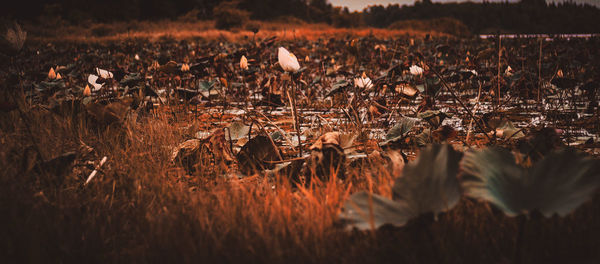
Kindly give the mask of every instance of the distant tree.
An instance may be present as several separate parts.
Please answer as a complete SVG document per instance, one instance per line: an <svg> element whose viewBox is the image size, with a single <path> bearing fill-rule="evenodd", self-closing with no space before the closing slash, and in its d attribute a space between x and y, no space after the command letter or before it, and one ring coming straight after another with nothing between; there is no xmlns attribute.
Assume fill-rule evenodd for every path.
<svg viewBox="0 0 600 264"><path fill-rule="evenodd" d="M249 17L249 12L237 8L238 3L235 1L229 1L225 2L222 2L218 5L214 7L215 27L219 29L229 29L235 27L241 27L244 23L248 21Z"/></svg>
<svg viewBox="0 0 600 264"><path fill-rule="evenodd" d="M412 5L371 6L360 12L350 12L342 8L335 8L326 0L238 0L235 10L246 11L250 18L257 20L288 20L327 23L340 27L352 27L363 25L384 28L397 21L412 20L426 20L445 17L457 19L467 26L473 34L500 30L504 32L525 33L598 33L598 19L600 15L600 9L595 6L578 4L572 1L547 4L545 0L522 0L518 2L507 1L459 2L440 3L429 0L418 0ZM195 18L204 20L217 18L225 14L214 7L230 1L214 0L116 0L91 1L71 0L18 0L2 6L0 10L0 17L7 19L27 20L59 26L66 23L83 24L93 21L115 21L168 19L177 19L188 13L187 20ZM226 16L219 19L225 24L238 24L242 22L225 22ZM237 11L238 17L246 17Z"/></svg>

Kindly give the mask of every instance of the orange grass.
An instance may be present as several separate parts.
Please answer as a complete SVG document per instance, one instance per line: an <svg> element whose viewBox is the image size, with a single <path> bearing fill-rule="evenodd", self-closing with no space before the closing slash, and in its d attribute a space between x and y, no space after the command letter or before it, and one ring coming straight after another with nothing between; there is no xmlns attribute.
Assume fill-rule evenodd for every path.
<svg viewBox="0 0 600 264"><path fill-rule="evenodd" d="M30 40L36 42L108 42L131 38L139 38L153 40L157 40L163 37L182 39L198 38L208 40L231 41L239 41L253 38L254 34L242 28L235 28L229 31L214 29L214 21L184 22L183 21L168 21L97 24L85 26L75 25L30 25L26 27L30 34ZM319 38L325 38L351 36L360 37L371 36L386 39L409 35L414 36L424 36L428 34L435 36L443 36L443 33L405 29L355 28L337 28L324 24L292 24L272 22L253 22L260 25L260 30L256 35L257 39L276 36L281 40L315 40ZM102 28L104 32L102 36L94 35L94 28Z"/></svg>
<svg viewBox="0 0 600 264"><path fill-rule="evenodd" d="M343 182L334 179L305 188L293 188L285 178L266 178L259 175L242 179L228 179L222 176L231 166L214 167L192 177L169 161L172 148L197 131L180 127L199 127L200 120L192 120L183 124L172 121L170 115L164 114L109 128L99 128L78 111L68 108L57 112L21 103L22 115L17 111L0 114L0 213L0 259L4 262L171 262L352 263L376 262L413 263L465 262L470 263L505 263L511 261L516 233L516 222L486 205L466 199L431 225L432 238L426 235L416 221L403 228L384 228L375 232L347 232L336 223L336 217L345 198L352 192L367 189L390 196L391 175L378 171L378 164L369 164L375 173L364 173L349 169L350 179ZM525 238L525 262L593 260L597 259L600 213L597 197L568 217L545 219L528 222ZM84 156L81 151L73 169L61 175L27 169L31 159L35 162L34 147L38 147L45 160L68 151L81 149L81 142L93 148L93 152ZM92 168L85 166L86 161L97 161L108 155L108 161L88 187L82 184Z"/></svg>

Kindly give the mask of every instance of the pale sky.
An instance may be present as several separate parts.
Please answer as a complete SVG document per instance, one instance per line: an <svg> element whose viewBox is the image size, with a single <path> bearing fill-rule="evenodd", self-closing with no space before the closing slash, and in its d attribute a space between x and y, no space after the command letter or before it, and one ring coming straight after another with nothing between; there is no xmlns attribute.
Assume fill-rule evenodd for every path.
<svg viewBox="0 0 600 264"><path fill-rule="evenodd" d="M327 0L334 6L344 6L348 7L350 11L361 11L365 8L370 5L382 5L386 6L389 4L412 5L416 0ZM571 0L574 2L581 3L585 3L598 6L600 7L600 0ZM464 0L431 0L434 2L464 2ZM564 2L569 0L547 0L547 2ZM506 0L489 0L489 2L502 2ZM469 0L472 2L482 2L482 0ZM509 0L509 2L515 2L520 0Z"/></svg>

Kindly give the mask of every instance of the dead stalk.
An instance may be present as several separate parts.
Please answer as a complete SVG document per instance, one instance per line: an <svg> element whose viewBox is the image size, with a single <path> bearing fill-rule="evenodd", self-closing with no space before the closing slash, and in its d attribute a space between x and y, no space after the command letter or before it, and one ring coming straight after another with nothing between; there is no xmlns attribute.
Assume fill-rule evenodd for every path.
<svg viewBox="0 0 600 264"><path fill-rule="evenodd" d="M97 167L92 172L88 177L84 185L87 185L95 176L98 172L99 169L104 165L107 160L107 156L104 156Z"/></svg>
<svg viewBox="0 0 600 264"><path fill-rule="evenodd" d="M459 103L463 109L465 109L469 115L472 119L475 119L475 117L471 110L468 108L456 94L454 90L449 86L445 80L434 68L430 66L430 70L438 77L444 86ZM488 135L487 134L479 122L475 122L476 125L480 130L488 139L488 140L492 141L492 138Z"/></svg>
<svg viewBox="0 0 600 264"><path fill-rule="evenodd" d="M262 112L258 111L254 111L254 112L259 114L266 119L267 123L270 125L271 125L277 129L282 135L288 144L289 144L293 151L297 151L296 150L288 136L288 134L282 129L274 123L265 115ZM257 121L258 123L258 120Z"/></svg>
<svg viewBox="0 0 600 264"><path fill-rule="evenodd" d="M299 149L299 157L302 157L302 148L301 135L300 130L298 117L296 103L295 99L290 95L289 91L288 89L287 94L290 103L292 115L294 122L294 126L297 133L298 145ZM295 86L294 84L292 91L293 89L294 97L295 95Z"/></svg>
<svg viewBox="0 0 600 264"><path fill-rule="evenodd" d="M264 127L259 121L253 118L253 119L257 125L258 125L261 130L269 140L275 150L278 150L280 150L279 149L273 140L266 131ZM282 160L283 160L283 158L280 153L279 151L276 151L276 153L279 159ZM230 137L231 139L231 136Z"/></svg>
<svg viewBox="0 0 600 264"><path fill-rule="evenodd" d="M501 58L501 35L498 35L498 55L497 74L497 83L498 101L498 106L500 106L501 102L500 80L500 76Z"/></svg>
<svg viewBox="0 0 600 264"><path fill-rule="evenodd" d="M471 118L468 128L468 130L465 141L468 145L469 141L471 132L474 120L475 119ZM476 104L474 108L475 113L478 109L480 102L481 89L482 87L481 82L479 82L479 86L477 99Z"/></svg>
<svg viewBox="0 0 600 264"><path fill-rule="evenodd" d="M540 96L542 83L541 74L541 70L542 52L542 38L540 38L539 54L538 67L538 91L537 96L538 106L540 103Z"/></svg>

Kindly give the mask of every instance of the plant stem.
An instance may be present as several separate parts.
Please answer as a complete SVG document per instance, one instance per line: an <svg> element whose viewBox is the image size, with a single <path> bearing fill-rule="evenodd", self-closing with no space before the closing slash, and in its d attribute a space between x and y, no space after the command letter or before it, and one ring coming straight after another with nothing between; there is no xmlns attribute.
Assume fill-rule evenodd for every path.
<svg viewBox="0 0 600 264"><path fill-rule="evenodd" d="M500 106L501 102L500 80L501 53L501 35L498 35L498 53L497 76L497 83L498 101L498 106Z"/></svg>
<svg viewBox="0 0 600 264"><path fill-rule="evenodd" d="M287 94L288 98L289 99L292 112L292 116L294 121L294 125L297 135L298 143L299 157L302 157L302 144L301 140L299 123L296 104L295 95L296 95L296 89L294 81L292 81L293 85L292 88L292 92L294 96L293 98L287 90Z"/></svg>
<svg viewBox="0 0 600 264"><path fill-rule="evenodd" d="M444 86L459 103L467 112L471 118L477 120L472 112L460 99L456 94L454 90L449 86L441 75L434 68L430 66L430 70L438 77ZM492 138L488 135L487 134L479 122L476 121L475 123L482 133L487 137L490 142L492 141Z"/></svg>
<svg viewBox="0 0 600 264"><path fill-rule="evenodd" d="M542 51L542 38L540 38L539 54L538 67L538 91L537 96L538 106L540 103L540 95L542 83L541 74L541 69Z"/></svg>

